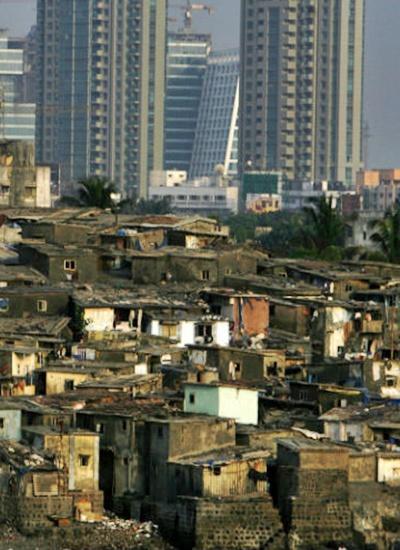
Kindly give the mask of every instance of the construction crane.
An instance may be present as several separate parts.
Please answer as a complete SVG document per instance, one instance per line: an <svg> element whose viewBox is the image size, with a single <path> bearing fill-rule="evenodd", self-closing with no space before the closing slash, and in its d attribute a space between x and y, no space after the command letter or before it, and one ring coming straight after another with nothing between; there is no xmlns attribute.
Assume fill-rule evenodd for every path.
<svg viewBox="0 0 400 550"><path fill-rule="evenodd" d="M179 8L184 11L184 27L185 31L192 31L193 13L195 11L207 11L209 15L214 14L214 8L210 5L199 3L194 3L193 4L191 0L187 0L187 4L183 6L184 5L172 5L171 7Z"/></svg>

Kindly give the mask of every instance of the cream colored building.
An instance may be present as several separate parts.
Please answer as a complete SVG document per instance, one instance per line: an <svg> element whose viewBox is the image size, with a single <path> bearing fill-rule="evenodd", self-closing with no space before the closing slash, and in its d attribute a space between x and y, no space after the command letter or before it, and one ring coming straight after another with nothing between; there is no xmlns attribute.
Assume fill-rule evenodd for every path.
<svg viewBox="0 0 400 550"><path fill-rule="evenodd" d="M362 167L362 139L363 75L364 41L364 0L242 0L240 147L240 170L281 170L287 179L301 181L341 181L350 185L355 183L356 174Z"/></svg>

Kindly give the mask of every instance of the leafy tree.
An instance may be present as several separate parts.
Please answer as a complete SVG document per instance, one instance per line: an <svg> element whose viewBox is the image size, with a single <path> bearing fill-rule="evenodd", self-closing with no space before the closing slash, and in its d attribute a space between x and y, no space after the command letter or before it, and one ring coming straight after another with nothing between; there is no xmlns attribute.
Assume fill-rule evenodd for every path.
<svg viewBox="0 0 400 550"><path fill-rule="evenodd" d="M387 211L382 219L378 219L371 222L371 226L375 231L370 237L373 242L377 244L379 249L386 259L388 261L392 263L400 263L400 205L398 204L392 209Z"/></svg>
<svg viewBox="0 0 400 550"><path fill-rule="evenodd" d="M159 215L163 215L171 213L171 204L170 199L166 198L160 199L139 199L134 195L129 198L122 201L119 205L119 209L121 213L126 214L132 214L145 215L150 214Z"/></svg>
<svg viewBox="0 0 400 550"><path fill-rule="evenodd" d="M225 223L229 226L232 237L239 243L245 242L247 240L253 240L255 237L256 229L259 224L259 217L255 214L247 213L239 214L233 215L228 218Z"/></svg>
<svg viewBox="0 0 400 550"><path fill-rule="evenodd" d="M302 234L304 223L304 217L302 213L294 212L284 212L280 211L264 215L260 221L259 227L264 227L268 229L257 238L258 242L269 251L277 255L290 257L302 255L299 247L302 241Z"/></svg>
<svg viewBox="0 0 400 550"><path fill-rule="evenodd" d="M160 199L150 199L148 200L144 199L140 199L136 204L134 209L134 213L143 215L148 214L155 214L162 215L167 214L171 212L171 206L170 199L164 198Z"/></svg>
<svg viewBox="0 0 400 550"><path fill-rule="evenodd" d="M333 200L331 196L329 199L322 197L303 209L304 215L304 243L306 250L307 248L318 257L324 259L337 259L344 244L344 224L342 218L333 206Z"/></svg>

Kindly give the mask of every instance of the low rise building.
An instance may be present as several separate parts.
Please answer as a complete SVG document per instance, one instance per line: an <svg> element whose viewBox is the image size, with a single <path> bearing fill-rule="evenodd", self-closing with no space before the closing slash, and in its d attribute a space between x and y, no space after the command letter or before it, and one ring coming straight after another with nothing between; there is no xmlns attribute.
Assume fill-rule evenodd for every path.
<svg viewBox="0 0 400 550"><path fill-rule="evenodd" d="M65 475L54 462L45 457L44 453L17 442L0 441L0 520L3 524L6 521L15 525L21 531L27 533L33 533L38 529L51 528L54 524L50 516L72 518L74 514L73 498L64 487Z"/></svg>
<svg viewBox="0 0 400 550"><path fill-rule="evenodd" d="M216 213L223 214L237 213L239 205L239 189L238 182L226 176L218 175L211 177L207 176L189 181L186 178L183 182L180 171L175 177L171 177L171 172L165 172L163 178L157 173L150 177L149 198L153 200L168 200L171 206L174 211L183 213L210 214Z"/></svg>
<svg viewBox="0 0 400 550"><path fill-rule="evenodd" d="M34 143L23 140L3 140L0 144L0 206L7 207L32 207L49 208L51 205L51 173L50 167L35 165L34 150ZM25 113L17 113L21 115Z"/></svg>

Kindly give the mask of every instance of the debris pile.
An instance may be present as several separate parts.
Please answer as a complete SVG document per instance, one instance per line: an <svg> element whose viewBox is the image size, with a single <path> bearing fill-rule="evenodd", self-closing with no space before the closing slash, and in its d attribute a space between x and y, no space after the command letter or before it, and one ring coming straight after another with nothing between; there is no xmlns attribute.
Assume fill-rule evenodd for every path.
<svg viewBox="0 0 400 550"><path fill-rule="evenodd" d="M0 524L0 550L30 550L34 549L47 550L93 550L169 550L173 548L166 544L158 534L158 527L150 522L142 523L132 520L126 520L114 517L110 517L91 525L86 524L74 525L67 528L56 528L34 536L25 537L8 524Z"/></svg>

